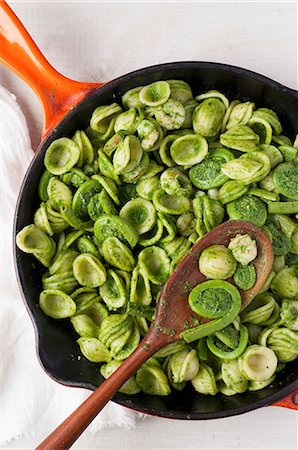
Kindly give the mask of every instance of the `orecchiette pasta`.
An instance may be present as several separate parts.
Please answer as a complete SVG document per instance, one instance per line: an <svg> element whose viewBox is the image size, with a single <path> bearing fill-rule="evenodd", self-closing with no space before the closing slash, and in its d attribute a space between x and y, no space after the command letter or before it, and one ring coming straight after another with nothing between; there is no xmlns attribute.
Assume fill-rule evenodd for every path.
<svg viewBox="0 0 298 450"><path fill-rule="evenodd" d="M163 285L178 263L196 241L227 219L247 220L262 228L271 241L275 257L272 271L259 293L245 310L240 313L241 301L239 290L250 290L256 282L254 263L258 248L248 235L238 235L227 247L215 245L206 249L199 258L198 267L208 280L191 290L188 298L191 309L211 322L191 324L185 327L180 340L162 349L146 362L119 390L128 396L142 391L151 395L169 395L172 389L181 390L189 383L200 394L215 395L219 392L228 396L265 388L273 382L276 372L298 357L298 137L282 135L282 126L276 113L251 101L229 100L223 93L213 89L193 97L192 88L183 80L170 79L135 87L109 105L100 105L94 110L87 128L53 141L46 151L44 159L45 169L39 181L38 192L40 202L31 223L17 233L17 246L23 251L34 256L45 268L39 302L41 310L52 319L69 320L78 336L78 344L84 357L92 362L101 364L100 372L104 378L109 377L136 348L155 316L155 306Z"/></svg>

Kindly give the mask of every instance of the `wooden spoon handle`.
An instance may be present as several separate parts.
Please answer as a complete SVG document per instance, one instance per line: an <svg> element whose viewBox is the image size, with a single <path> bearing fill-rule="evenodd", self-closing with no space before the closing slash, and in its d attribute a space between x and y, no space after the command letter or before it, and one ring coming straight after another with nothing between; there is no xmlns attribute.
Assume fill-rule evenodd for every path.
<svg viewBox="0 0 298 450"><path fill-rule="evenodd" d="M133 354L106 380L102 384L60 425L37 447L37 450L54 450L69 449L72 445L113 396L117 393L120 388L137 370L143 363L163 345L160 341L152 339L147 335L139 345Z"/></svg>

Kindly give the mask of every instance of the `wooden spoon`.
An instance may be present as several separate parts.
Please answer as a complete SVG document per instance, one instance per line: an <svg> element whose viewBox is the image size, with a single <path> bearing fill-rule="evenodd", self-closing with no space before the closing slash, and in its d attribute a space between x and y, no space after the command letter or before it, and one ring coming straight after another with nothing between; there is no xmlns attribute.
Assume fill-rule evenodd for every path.
<svg viewBox="0 0 298 450"><path fill-rule="evenodd" d="M248 291L240 291L242 300L242 309L248 305L262 287L272 268L274 255L270 241L266 235L258 228L250 223L242 221L228 221L219 226L200 239L178 265L164 286L157 307L156 319L152 323L148 332L135 351L115 372L96 389L84 403L80 406L36 448L40 450L55 450L68 449L76 440L107 403L117 392L129 377L133 375L142 364L160 349L170 343L181 339L180 333L185 329L185 323L189 327L199 319L201 323L210 321L197 315L188 307L188 293L198 284L206 280L205 276L199 272L198 260L201 253L204 249L214 244L221 244L227 246L232 238L239 234L248 234L256 241L258 250L257 258L253 262L257 277L255 285Z"/></svg>

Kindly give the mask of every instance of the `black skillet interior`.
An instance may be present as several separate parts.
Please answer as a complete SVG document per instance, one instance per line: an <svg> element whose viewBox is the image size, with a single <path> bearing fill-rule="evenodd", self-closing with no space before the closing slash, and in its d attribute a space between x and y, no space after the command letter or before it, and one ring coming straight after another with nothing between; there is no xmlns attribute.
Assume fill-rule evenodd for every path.
<svg viewBox="0 0 298 450"><path fill-rule="evenodd" d="M14 234L33 221L33 216L39 202L37 192L38 182L43 170L43 159L44 153L50 142L62 136L72 136L77 129L84 129L87 125L94 109L98 106L121 100L121 95L131 88L162 79L183 79L191 85L194 95L213 89L217 89L226 94L229 99L251 100L255 102L257 107L269 107L277 112L283 125L285 134L293 138L298 129L298 93L256 73L235 67L216 63L186 62L164 64L143 69L130 73L108 83L87 97L62 120L41 145L24 179L17 205L15 219ZM38 299L41 288L41 268L34 258L15 249L15 261L19 282L28 311L34 324L38 357L45 371L55 380L66 385L95 389L102 381L98 364L91 363L82 356L76 343L76 336L68 321L58 321L46 317L38 307ZM190 386L181 392L174 391L167 397L148 396L144 394L129 396L116 394L114 401L135 410L158 416L181 419L209 419L229 416L242 413L274 402L286 396L297 385L298 371L296 362L286 364L286 369L279 373L271 386L256 392L248 392L229 397L219 394L213 397L197 394Z"/></svg>

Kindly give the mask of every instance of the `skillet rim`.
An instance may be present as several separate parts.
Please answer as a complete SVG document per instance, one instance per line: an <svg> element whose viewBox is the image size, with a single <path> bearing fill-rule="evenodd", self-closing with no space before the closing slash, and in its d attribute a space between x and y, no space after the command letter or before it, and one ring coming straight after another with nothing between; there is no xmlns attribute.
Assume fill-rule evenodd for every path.
<svg viewBox="0 0 298 450"><path fill-rule="evenodd" d="M137 77L145 76L162 70L187 69L210 69L228 72L254 80L272 88L277 89L285 94L298 99L298 91L288 87L276 81L258 73L247 69L232 65L222 63L203 61L181 61L158 64L135 70L114 79L97 88L76 104L48 134L44 138L39 145L23 179L16 203L13 225L13 257L17 281L22 295L22 298L33 325L35 337L35 347L37 356L42 369L55 381L63 385L70 387L78 387L93 390L97 387L91 383L67 381L56 376L47 369L41 356L40 333L38 323L28 302L23 287L23 281L21 276L22 268L17 255L19 251L15 244L16 240L17 229L20 205L23 199L23 193L33 174L32 169L35 163L52 139L57 129L63 129L66 123L70 121L84 105L89 103L92 99L98 96L98 92L102 93L107 92ZM279 391L269 395L263 399L259 399L247 405L240 406L230 409L216 412L194 413L184 413L173 410L166 411L133 404L133 396L128 397L118 393L112 400L112 401L135 411L159 417L184 420L201 420L221 418L242 414L264 406L271 405L292 393L292 400L295 405L295 393L292 392L297 386L297 379L279 390Z"/></svg>

